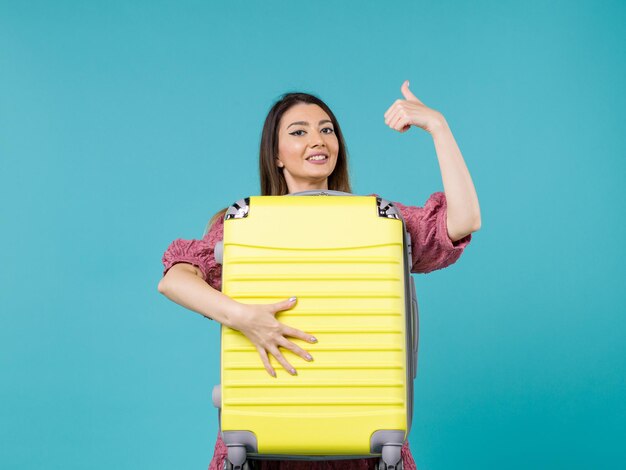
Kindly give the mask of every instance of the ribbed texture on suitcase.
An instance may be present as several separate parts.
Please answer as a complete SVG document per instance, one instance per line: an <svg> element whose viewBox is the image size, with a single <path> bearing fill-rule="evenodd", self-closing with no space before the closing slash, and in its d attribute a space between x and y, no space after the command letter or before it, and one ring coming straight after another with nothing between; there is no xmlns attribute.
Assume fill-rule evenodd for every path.
<svg viewBox="0 0 626 470"><path fill-rule="evenodd" d="M276 315L280 322L315 335L319 342L312 345L296 339L291 340L311 353L315 360L310 363L284 349L283 353L299 372L292 377L272 358L278 377L273 379L266 372L256 350L241 333L224 327L222 333L222 431L245 430L255 432L261 454L368 454L371 434L379 429L407 430L407 376L405 276L402 224L399 220L378 217L374 197L306 197L252 198L248 218L229 220L225 222L223 292L242 303L273 303L295 295L298 299L296 307Z"/></svg>

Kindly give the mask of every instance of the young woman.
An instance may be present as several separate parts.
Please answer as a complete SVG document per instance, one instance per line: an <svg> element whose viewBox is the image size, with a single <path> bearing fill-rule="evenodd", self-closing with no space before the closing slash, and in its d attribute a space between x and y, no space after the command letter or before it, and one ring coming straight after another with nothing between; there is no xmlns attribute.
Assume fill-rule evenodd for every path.
<svg viewBox="0 0 626 470"><path fill-rule="evenodd" d="M448 266L456 261L481 223L478 200L468 169L443 114L426 106L412 94L407 80L400 89L405 99L396 100L384 114L386 125L399 132L405 132L412 126L420 127L432 135L441 171L445 194L440 192L433 193L423 207L409 206L394 202L404 219L413 244L413 273L425 273ZM267 372L275 377L276 373L269 359L270 354L289 374L296 375L297 371L281 352L281 348L288 349L305 360L312 360L311 354L288 338L296 338L311 344L317 341L311 332L304 332L281 323L274 317L277 313L294 307L298 299L294 297L272 304L258 305L242 304L221 293L221 266L215 262L214 247L223 237L223 210L214 217L206 234L202 240L174 240L163 256L164 275L157 289L174 302L243 333L256 348ZM319 98L303 93L288 93L276 102L266 117L261 139L260 158L261 195L284 195L308 190L325 189L351 192L349 180L346 148L339 124L331 110ZM334 466L334 462L260 461L261 469L320 469ZM209 470L221 470L228 450L219 436ZM338 460L343 470L374 468L378 459ZM407 443L401 451L405 470L416 469Z"/></svg>

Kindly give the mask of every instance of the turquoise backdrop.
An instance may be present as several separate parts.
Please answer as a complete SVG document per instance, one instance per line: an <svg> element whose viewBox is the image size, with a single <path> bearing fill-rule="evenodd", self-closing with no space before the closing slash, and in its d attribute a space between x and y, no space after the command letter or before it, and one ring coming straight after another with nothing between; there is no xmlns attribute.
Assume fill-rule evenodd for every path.
<svg viewBox="0 0 626 470"><path fill-rule="evenodd" d="M626 3L619 1L427 1L320 1L312 2L106 1L0 1L0 469L200 469L208 467L217 431L217 415L210 402L210 389L218 380L218 326L158 295L162 253L174 238L199 238L210 215L238 198L258 192L257 157L262 120L274 100L285 91L301 90L318 94L337 114L349 145L354 191L418 205L443 187L431 136L418 128L402 135L386 127L382 113L399 97L403 79L425 104L444 113L469 166L481 204L483 224L457 265L416 278L421 310L421 344L411 444L419 469L626 469L626 296L625 292L626 134L623 129L626 104Z"/></svg>

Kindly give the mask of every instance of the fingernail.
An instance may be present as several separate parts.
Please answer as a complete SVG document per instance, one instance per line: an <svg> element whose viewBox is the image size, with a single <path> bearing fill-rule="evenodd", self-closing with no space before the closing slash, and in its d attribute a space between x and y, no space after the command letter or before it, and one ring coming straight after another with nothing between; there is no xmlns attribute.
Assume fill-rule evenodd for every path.
<svg viewBox="0 0 626 470"><path fill-rule="evenodd" d="M276 378L276 374L273 370L271 373L271 375L275 378Z"/></svg>
<svg viewBox="0 0 626 470"><path fill-rule="evenodd" d="M296 370L292 368L292 369L289 370L290 374L293 375L297 375L297 374Z"/></svg>
<svg viewBox="0 0 626 470"><path fill-rule="evenodd" d="M310 340L311 342L315 342L319 341L314 337L311 337Z"/></svg>
<svg viewBox="0 0 626 470"><path fill-rule="evenodd" d="M309 361L312 361L313 358L312 357L310 354L308 354L304 357Z"/></svg>
<svg viewBox="0 0 626 470"><path fill-rule="evenodd" d="M292 302L296 301L296 297L295 296L288 299L290 300L288 301Z"/></svg>

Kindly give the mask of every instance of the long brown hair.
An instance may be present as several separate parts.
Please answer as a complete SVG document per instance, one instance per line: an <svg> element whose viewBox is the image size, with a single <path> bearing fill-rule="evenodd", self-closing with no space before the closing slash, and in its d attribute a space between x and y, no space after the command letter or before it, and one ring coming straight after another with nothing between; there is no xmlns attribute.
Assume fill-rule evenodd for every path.
<svg viewBox="0 0 626 470"><path fill-rule="evenodd" d="M348 154L343 135L337 119L329 107L319 98L310 94L299 92L291 92L285 94L273 105L265 119L261 137L259 157L259 163L261 195L288 195L288 187L281 168L276 165L279 141L278 134L281 119L285 112L295 105L300 103L317 105L325 111L331 119L338 142L338 154L336 166L328 179L328 189L351 193L348 168ZM213 216L207 226L207 232L214 222L225 215L227 207Z"/></svg>
<svg viewBox="0 0 626 470"><path fill-rule="evenodd" d="M318 97L306 93L295 92L284 94L271 108L265 120L261 138L259 163L261 190L261 195L283 195L288 194L288 188L283 174L283 170L276 165L276 160L278 153L278 133L280 121L285 112L296 104L304 103L317 105L325 111L331 119L339 145L337 162L334 170L328 179L328 189L346 192L351 192L348 170L347 153L345 142L339 125L335 116L328 106Z"/></svg>

